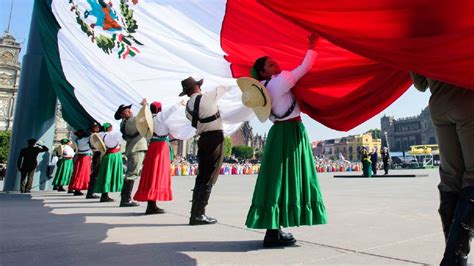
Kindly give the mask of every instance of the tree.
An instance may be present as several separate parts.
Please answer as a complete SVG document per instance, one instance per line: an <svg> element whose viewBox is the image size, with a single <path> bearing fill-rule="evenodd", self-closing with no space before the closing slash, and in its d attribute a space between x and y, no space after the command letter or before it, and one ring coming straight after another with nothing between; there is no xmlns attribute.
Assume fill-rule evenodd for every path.
<svg viewBox="0 0 474 266"><path fill-rule="evenodd" d="M263 151L261 150L257 151L255 153L255 157L257 160L261 160L259 159L263 158Z"/></svg>
<svg viewBox="0 0 474 266"><path fill-rule="evenodd" d="M0 163L5 163L7 159L8 156L9 146L11 135L11 131L3 131L1 132L0 133Z"/></svg>
<svg viewBox="0 0 474 266"><path fill-rule="evenodd" d="M250 147L242 145L240 146L238 146L232 147L232 154L236 155L234 156L240 159L249 159L253 157L254 149L251 147Z"/></svg>
<svg viewBox="0 0 474 266"><path fill-rule="evenodd" d="M371 132L372 136L372 138L377 139L381 139L381 130L379 129L373 129L368 132Z"/></svg>
<svg viewBox="0 0 474 266"><path fill-rule="evenodd" d="M230 157L232 153L232 139L229 137L225 137L224 140L224 157Z"/></svg>

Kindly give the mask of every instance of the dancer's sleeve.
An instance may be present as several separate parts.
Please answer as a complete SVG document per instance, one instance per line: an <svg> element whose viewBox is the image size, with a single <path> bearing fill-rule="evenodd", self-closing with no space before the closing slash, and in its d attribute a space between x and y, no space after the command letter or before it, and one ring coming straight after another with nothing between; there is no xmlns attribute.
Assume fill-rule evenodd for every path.
<svg viewBox="0 0 474 266"><path fill-rule="evenodd" d="M303 61L301 65L296 68L292 71L291 72L291 76L295 84L301 78L311 69L317 57L317 53L313 50L308 50Z"/></svg>
<svg viewBox="0 0 474 266"><path fill-rule="evenodd" d="M282 71L278 77L274 82L278 83L274 86L278 86L278 90L274 92L275 96L279 95L284 94L289 91L295 86L299 79L303 77L312 67L317 57L317 53L313 50L308 50L302 63L298 67L291 71Z"/></svg>
<svg viewBox="0 0 474 266"><path fill-rule="evenodd" d="M420 91L422 92L426 91L428 87L428 83L427 78L423 76L413 72L410 72L410 75L414 83L415 88Z"/></svg>
<svg viewBox="0 0 474 266"><path fill-rule="evenodd" d="M227 92L231 89L231 87L225 86L218 86L213 90L206 92L206 96L208 96L216 101L220 98Z"/></svg>
<svg viewBox="0 0 474 266"><path fill-rule="evenodd" d="M172 106L165 111L164 111L162 115L163 119L163 121L165 121L175 112L180 108L180 103L179 103L172 105Z"/></svg>

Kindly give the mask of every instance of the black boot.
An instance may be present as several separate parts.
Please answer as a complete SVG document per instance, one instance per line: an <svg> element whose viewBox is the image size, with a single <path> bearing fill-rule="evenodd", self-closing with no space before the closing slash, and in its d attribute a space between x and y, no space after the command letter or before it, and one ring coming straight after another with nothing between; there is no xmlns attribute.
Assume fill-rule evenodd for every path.
<svg viewBox="0 0 474 266"><path fill-rule="evenodd" d="M89 193L89 192L87 193L85 198L88 199L96 199L100 198L100 197L93 193Z"/></svg>
<svg viewBox="0 0 474 266"><path fill-rule="evenodd" d="M108 196L108 193L102 193L101 197L100 198L100 202L114 202L114 200Z"/></svg>
<svg viewBox="0 0 474 266"><path fill-rule="evenodd" d="M193 203L192 211L189 223L191 225L202 225L213 224L218 223L216 219L205 215L205 208L208 203L212 189L212 185L202 185L195 187L193 195L193 199L196 192L196 199Z"/></svg>
<svg viewBox="0 0 474 266"><path fill-rule="evenodd" d="M74 194L72 195L76 196L80 196L85 195L79 190L74 190Z"/></svg>
<svg viewBox="0 0 474 266"><path fill-rule="evenodd" d="M263 244L264 247L278 247L291 246L295 244L297 240L292 237L290 238L288 237L289 236L285 237L280 233L282 233L280 229L267 229Z"/></svg>
<svg viewBox="0 0 474 266"><path fill-rule="evenodd" d="M135 207L140 205L137 202L133 201L132 200L131 195L133 188L134 184L134 180L125 180L124 183L121 194L121 198L120 207Z"/></svg>
<svg viewBox="0 0 474 266"><path fill-rule="evenodd" d="M146 215L155 214L162 214L167 212L165 210L158 207L156 203L156 201L148 201L148 203L147 208L145 213Z"/></svg>
<svg viewBox="0 0 474 266"><path fill-rule="evenodd" d="M454 213L459 197L459 193L455 192L448 192L440 191L440 205L438 211L440 215L442 223L443 232L445 237L445 242L447 242L449 232L452 222Z"/></svg>
<svg viewBox="0 0 474 266"><path fill-rule="evenodd" d="M64 186L58 186L57 191L63 192L66 191L63 187Z"/></svg>
<svg viewBox="0 0 474 266"><path fill-rule="evenodd" d="M468 255L470 251L470 242L474 233L474 185L463 189L463 192L457 203L454 213L451 226L449 232L443 259L440 265L444 266L459 265L467 265Z"/></svg>

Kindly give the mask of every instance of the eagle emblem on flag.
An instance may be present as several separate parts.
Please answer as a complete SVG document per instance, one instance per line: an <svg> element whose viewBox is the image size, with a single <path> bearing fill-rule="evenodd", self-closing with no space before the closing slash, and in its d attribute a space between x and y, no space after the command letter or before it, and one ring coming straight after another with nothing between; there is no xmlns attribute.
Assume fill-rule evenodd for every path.
<svg viewBox="0 0 474 266"><path fill-rule="evenodd" d="M133 57L141 52L138 48L142 43L136 39L134 35L138 31L138 26L137 22L134 18L133 6L138 5L138 0L122 0L118 1L92 0L68 0L71 6L70 10L76 17L76 22L80 28L90 39L94 43L106 54L114 54L120 59L127 59L127 57Z"/></svg>

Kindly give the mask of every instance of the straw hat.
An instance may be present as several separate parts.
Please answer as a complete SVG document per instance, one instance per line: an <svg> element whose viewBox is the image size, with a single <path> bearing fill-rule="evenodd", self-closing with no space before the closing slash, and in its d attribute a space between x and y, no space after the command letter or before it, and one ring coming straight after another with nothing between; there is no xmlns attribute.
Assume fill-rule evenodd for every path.
<svg viewBox="0 0 474 266"><path fill-rule="evenodd" d="M146 138L149 139L153 136L153 133L154 127L152 114L149 108L148 109L146 104L140 110L137 115L136 118L136 125L137 129L141 136Z"/></svg>
<svg viewBox="0 0 474 266"><path fill-rule="evenodd" d="M261 122L265 122L269 118L271 111L271 102L269 93L265 86L255 79L248 77L237 78L237 83L242 92L242 103L246 106L252 108L258 118Z"/></svg>

